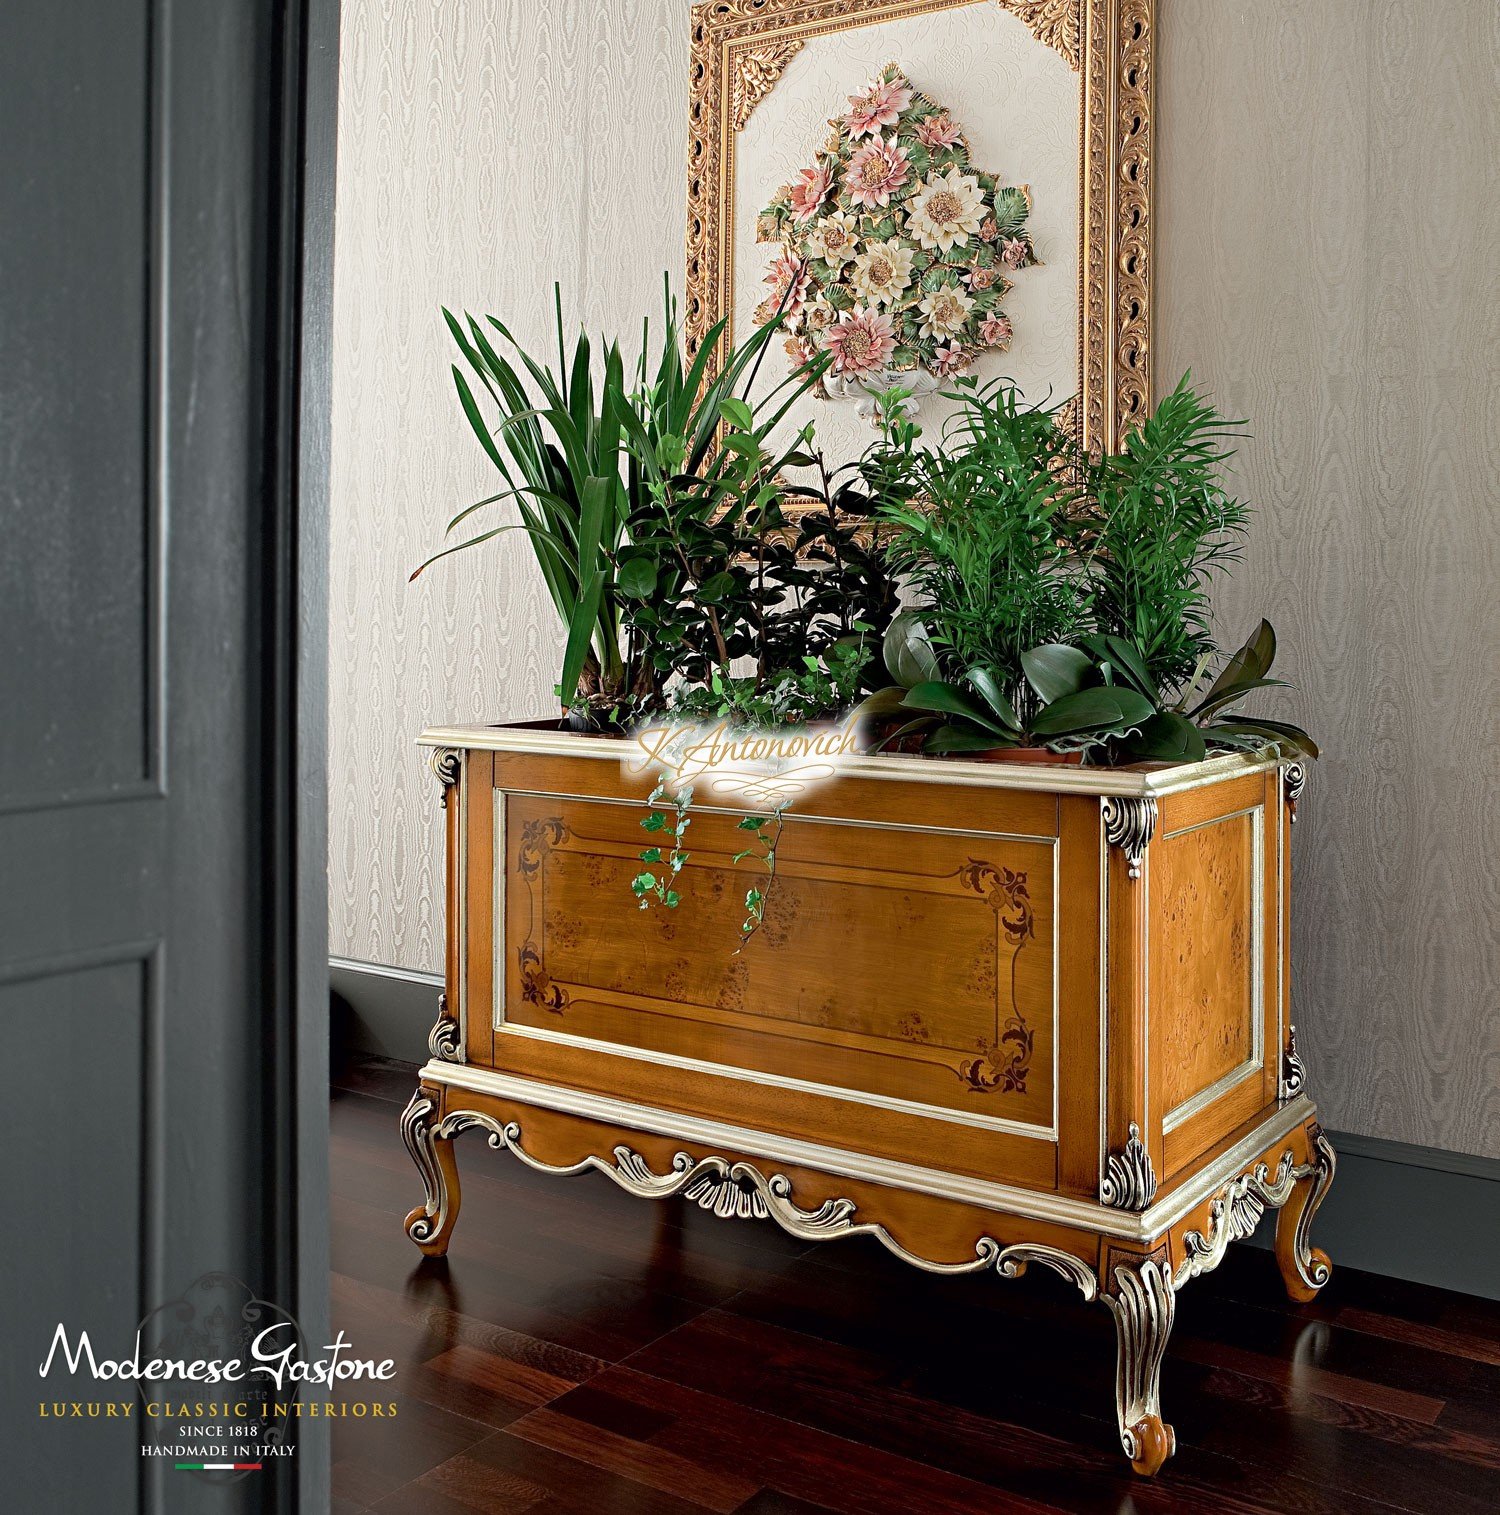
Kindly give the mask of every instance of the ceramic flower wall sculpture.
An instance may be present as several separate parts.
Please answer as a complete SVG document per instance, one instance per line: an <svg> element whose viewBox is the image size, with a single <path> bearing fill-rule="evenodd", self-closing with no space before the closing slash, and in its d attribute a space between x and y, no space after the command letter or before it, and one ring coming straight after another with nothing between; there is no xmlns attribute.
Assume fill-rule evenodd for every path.
<svg viewBox="0 0 1500 1515"><path fill-rule="evenodd" d="M757 220L758 240L777 245L765 282L771 291L754 313L762 325L782 310L791 358L800 363L821 349L831 353L830 393L880 386L896 375L941 379L965 369L981 351L1008 349L1014 330L1000 303L1013 285L1007 276L1038 262L1027 226L1032 201L1027 186L1009 186L971 163L965 135L950 113L916 90L901 69L892 62L830 124L832 132L809 166L781 188Z"/></svg>

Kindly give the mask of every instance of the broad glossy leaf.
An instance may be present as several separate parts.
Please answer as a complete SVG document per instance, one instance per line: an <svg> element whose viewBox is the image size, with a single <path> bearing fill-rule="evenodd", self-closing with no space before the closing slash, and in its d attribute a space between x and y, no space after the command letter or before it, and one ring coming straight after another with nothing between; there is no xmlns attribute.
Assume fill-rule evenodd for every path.
<svg viewBox="0 0 1500 1515"><path fill-rule="evenodd" d="M720 400L718 407L719 413L724 420L743 431L751 431L754 426L754 416L750 406L744 400L734 397L727 397Z"/></svg>
<svg viewBox="0 0 1500 1515"><path fill-rule="evenodd" d="M887 670L899 685L909 689L924 682L936 680L939 672L938 659L925 625L914 612L902 611L892 618L884 638L882 650Z"/></svg>
<svg viewBox="0 0 1500 1515"><path fill-rule="evenodd" d="M1001 724L1019 734L1021 730L1021 723L994 670L980 665L976 665L967 670L967 677L971 685L984 700Z"/></svg>
<svg viewBox="0 0 1500 1515"><path fill-rule="evenodd" d="M922 745L925 751L943 753L984 751L1019 745L1019 734L999 732L990 733L946 725L933 732Z"/></svg>
<svg viewBox="0 0 1500 1515"><path fill-rule="evenodd" d="M1207 729L1207 735L1214 737L1223 732L1233 735L1259 735L1269 746L1288 747L1315 760L1320 754L1317 744L1304 730L1290 723L1261 719L1239 719L1216 723Z"/></svg>
<svg viewBox="0 0 1500 1515"><path fill-rule="evenodd" d="M982 729L1003 736L1012 735L997 723L993 714L975 697L953 685L934 680L920 683L907 691L902 703L904 709L959 716L971 721Z"/></svg>
<svg viewBox="0 0 1500 1515"><path fill-rule="evenodd" d="M1116 667L1125 673L1130 683L1144 696L1154 703L1158 702L1158 692L1148 668L1138 649L1131 643L1112 634L1103 639L1109 650L1110 656Z"/></svg>
<svg viewBox="0 0 1500 1515"><path fill-rule="evenodd" d="M1065 644L1053 643L1036 647L1022 653L1021 662L1028 681L1043 701L1049 703L1083 688L1093 668L1092 661L1086 652Z"/></svg>
<svg viewBox="0 0 1500 1515"><path fill-rule="evenodd" d="M738 582L734 574L726 571L715 574L699 586L696 597L700 603L707 605L716 605L723 602L735 589Z"/></svg>
<svg viewBox="0 0 1500 1515"><path fill-rule="evenodd" d="M1206 746L1203 735L1195 725L1183 716L1174 712L1159 712L1141 724L1140 731L1128 739L1128 750L1133 757L1171 761L1193 762L1202 761L1206 754Z"/></svg>
<svg viewBox="0 0 1500 1515"><path fill-rule="evenodd" d="M1202 719L1233 704L1256 689L1272 687L1286 687L1286 681L1266 678L1252 678L1207 697L1191 712L1195 718Z"/></svg>
<svg viewBox="0 0 1500 1515"><path fill-rule="evenodd" d="M1155 712L1152 704L1135 690L1117 686L1104 686L1082 690L1064 696L1048 705L1032 723L1032 731L1038 735L1061 735L1091 731L1119 730L1145 721Z"/></svg>
<svg viewBox="0 0 1500 1515"><path fill-rule="evenodd" d="M1266 678L1274 661L1276 641L1274 628L1263 618L1246 643L1230 658L1197 708L1201 710L1222 693L1248 680Z"/></svg>

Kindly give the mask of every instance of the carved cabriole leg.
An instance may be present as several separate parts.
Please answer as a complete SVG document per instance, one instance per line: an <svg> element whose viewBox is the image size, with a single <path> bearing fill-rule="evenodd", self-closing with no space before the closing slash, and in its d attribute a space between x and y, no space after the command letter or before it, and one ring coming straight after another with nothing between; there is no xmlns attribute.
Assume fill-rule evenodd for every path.
<svg viewBox="0 0 1500 1515"><path fill-rule="evenodd" d="M432 1121L438 1108L436 1099L429 1090L419 1087L401 1116L400 1128L403 1141L421 1175L425 1190L425 1202L407 1214L404 1225L407 1236L428 1256L445 1256L461 1204L461 1192L452 1138L436 1135Z"/></svg>
<svg viewBox="0 0 1500 1515"><path fill-rule="evenodd" d="M1290 1298L1297 1302L1309 1302L1331 1277L1331 1265L1328 1256L1321 1250L1310 1246L1309 1238L1311 1223L1335 1176L1336 1154L1319 1126L1309 1128L1311 1171L1300 1175L1292 1195L1278 1213L1275 1250L1284 1285Z"/></svg>
<svg viewBox="0 0 1500 1515"><path fill-rule="evenodd" d="M1112 1253L1108 1262L1105 1301L1114 1316L1117 1334L1116 1408L1121 1443L1137 1474L1154 1475L1175 1450L1175 1432L1162 1420L1159 1396L1160 1367L1175 1315L1175 1295L1168 1257L1164 1252L1143 1257Z"/></svg>

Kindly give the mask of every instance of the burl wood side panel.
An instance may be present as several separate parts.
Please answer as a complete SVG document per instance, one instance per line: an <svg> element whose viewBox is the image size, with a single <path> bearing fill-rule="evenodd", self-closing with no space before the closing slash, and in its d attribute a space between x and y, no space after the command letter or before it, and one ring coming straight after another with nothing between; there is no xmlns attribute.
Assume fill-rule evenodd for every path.
<svg viewBox="0 0 1500 1515"><path fill-rule="evenodd" d="M506 910L505 1022L837 1087L979 1117L1052 1128L1056 841L836 825L789 816L779 844L777 874L761 931L737 950L746 888L758 874L731 861L747 839L727 814L696 813L686 841L692 857L680 876L681 905L637 910L629 889L645 834L638 805L529 795L505 797Z"/></svg>
<svg viewBox="0 0 1500 1515"><path fill-rule="evenodd" d="M1177 797L1164 805L1158 835L1151 847L1148 979L1153 1118L1163 1129L1160 1174L1168 1179L1274 1099L1279 983L1277 956L1279 841L1276 787L1259 775Z"/></svg>
<svg viewBox="0 0 1500 1515"><path fill-rule="evenodd" d="M1152 1051L1164 1120L1188 1099L1254 1059L1256 1035L1254 996L1256 981L1253 929L1258 883L1254 870L1257 815L1243 813L1162 837L1153 847L1151 880L1153 913L1149 965L1149 990L1152 1012Z"/></svg>

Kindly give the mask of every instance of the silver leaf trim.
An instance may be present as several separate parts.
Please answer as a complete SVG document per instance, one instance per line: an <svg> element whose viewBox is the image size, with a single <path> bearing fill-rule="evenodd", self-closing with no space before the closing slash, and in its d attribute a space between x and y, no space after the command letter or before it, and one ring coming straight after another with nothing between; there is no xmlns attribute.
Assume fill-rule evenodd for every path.
<svg viewBox="0 0 1500 1515"><path fill-rule="evenodd" d="M1132 1265L1118 1265L1114 1271L1115 1292L1105 1295L1105 1301L1114 1316L1117 1333L1117 1365L1116 1388L1117 1421L1122 1448L1133 1461L1141 1454L1133 1429L1146 1417L1160 1418L1159 1377L1161 1364L1175 1316L1175 1294L1172 1278L1159 1260L1152 1256Z"/></svg>
<svg viewBox="0 0 1500 1515"><path fill-rule="evenodd" d="M713 1156L696 1159L686 1152L675 1153L669 1172L657 1174L641 1154L624 1145L614 1147L611 1159L590 1155L571 1165L552 1165L524 1150L520 1125L515 1121L504 1123L480 1111L452 1110L430 1133L431 1139L448 1139L473 1126L486 1131L489 1146L510 1152L536 1171L565 1177L598 1170L628 1192L647 1198L666 1198L681 1193L712 1213L728 1218L771 1219L799 1240L820 1241L855 1235L871 1235L894 1255L924 1271L942 1275L991 1271L1005 1278L1019 1277L1031 1262L1046 1267L1072 1282L1089 1302L1098 1296L1098 1280L1092 1267L1069 1252L1038 1243L1001 1244L989 1235L978 1238L973 1259L952 1263L935 1262L908 1251L880 1224L856 1220L856 1202L844 1197L830 1198L811 1211L794 1202L792 1181L783 1173L763 1174L749 1162ZM425 1162L409 1140L408 1145L428 1187L431 1224L418 1236L419 1221L412 1231L413 1240L425 1240L441 1226L444 1206L440 1168L430 1157ZM421 1100L430 1108L432 1103L419 1093L412 1105Z"/></svg>
<svg viewBox="0 0 1500 1515"><path fill-rule="evenodd" d="M459 750L442 747L437 747L432 750L428 759L430 770L445 790L457 783L460 776L462 763L462 754Z"/></svg>
<svg viewBox="0 0 1500 1515"><path fill-rule="evenodd" d="M1306 1081L1305 1067L1297 1051L1297 1034L1295 1026L1289 1023L1287 1043L1283 1053L1282 1068L1282 1082L1281 1097L1290 1098L1302 1092Z"/></svg>
<svg viewBox="0 0 1500 1515"><path fill-rule="evenodd" d="M1282 776L1285 796L1292 824L1296 822L1296 806L1306 784L1308 774L1305 765L1300 762L1290 762L1283 767Z"/></svg>
<svg viewBox="0 0 1500 1515"><path fill-rule="evenodd" d="M1126 857L1129 877L1134 880L1140 877L1143 857L1156 829L1158 809L1155 797L1105 796L1099 801L1107 841L1121 849Z"/></svg>
<svg viewBox="0 0 1500 1515"><path fill-rule="evenodd" d="M1110 1155L1100 1185L1100 1198L1103 1203L1114 1208L1142 1212L1150 1205L1157 1191L1158 1182L1149 1153L1142 1141L1138 1123L1129 1124L1127 1142L1122 1152Z"/></svg>

